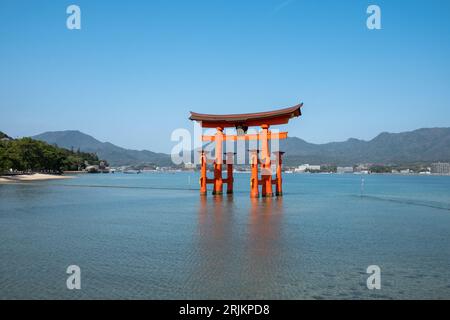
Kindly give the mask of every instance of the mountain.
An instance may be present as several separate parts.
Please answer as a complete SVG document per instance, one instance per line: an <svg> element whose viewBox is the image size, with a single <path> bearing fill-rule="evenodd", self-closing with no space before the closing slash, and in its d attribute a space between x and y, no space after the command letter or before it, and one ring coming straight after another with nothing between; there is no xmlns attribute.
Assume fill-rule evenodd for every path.
<svg viewBox="0 0 450 320"><path fill-rule="evenodd" d="M1 131L0 132L0 140L14 140L6 134Z"/></svg>
<svg viewBox="0 0 450 320"><path fill-rule="evenodd" d="M292 164L306 163L315 164L353 165L359 163L400 164L425 162L450 161L450 128L424 128L408 132L396 133L382 133L370 141L360 140L352 138L342 142L334 142L323 144L315 144L309 143L301 139L293 137L280 142L280 149L286 151L285 164Z"/></svg>
<svg viewBox="0 0 450 320"><path fill-rule="evenodd" d="M79 131L70 130L64 131L46 132L32 137L34 139L44 141L50 144L68 149L79 150L83 152L96 153L100 159L106 160L113 166L119 166L143 164L152 164L160 166L170 166L172 163L169 155L161 153L157 153L145 150L140 151L127 149L120 147L108 142L102 142L89 135L83 133Z"/></svg>
<svg viewBox="0 0 450 320"><path fill-rule="evenodd" d="M445 162L450 162L450 128L424 128L408 132L396 133L382 133L370 141L361 140L352 138L342 142L333 142L322 144L309 143L302 139L294 137L290 137L280 142L280 149L287 152L283 160L286 165L297 165L305 163L315 164L352 165L360 163L393 164L427 163L440 161ZM144 151L131 150L119 147L108 142L101 142L90 136L78 131L59 131L57 132L48 132L32 137L35 139L42 140L50 144L55 144L64 148L97 153L99 158L108 160L112 166L147 164L151 163L161 166L172 166L170 155L143 150Z"/></svg>

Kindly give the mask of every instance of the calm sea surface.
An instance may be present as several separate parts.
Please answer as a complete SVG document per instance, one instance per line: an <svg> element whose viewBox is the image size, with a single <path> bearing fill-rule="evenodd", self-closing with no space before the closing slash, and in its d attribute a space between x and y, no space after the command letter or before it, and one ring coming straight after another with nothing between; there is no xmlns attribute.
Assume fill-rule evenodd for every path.
<svg viewBox="0 0 450 320"><path fill-rule="evenodd" d="M341 299L450 298L450 177L373 175L284 175L285 196L281 198L251 200L248 195L249 174L236 174L236 192L233 198L209 196L203 200L198 194L198 173L128 175L127 174L79 175L76 179L0 186L0 299L21 298L62 298L74 299L95 298L168 299ZM66 289L66 267L74 264L81 268L81 290ZM381 290L368 290L366 286L368 265L378 265L381 269Z"/></svg>

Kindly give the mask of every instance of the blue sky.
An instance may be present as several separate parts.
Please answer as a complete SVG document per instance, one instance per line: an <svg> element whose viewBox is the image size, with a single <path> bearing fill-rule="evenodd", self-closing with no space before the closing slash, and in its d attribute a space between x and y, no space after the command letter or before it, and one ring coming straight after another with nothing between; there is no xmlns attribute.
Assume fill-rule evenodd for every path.
<svg viewBox="0 0 450 320"><path fill-rule="evenodd" d="M399 132L423 127L450 126L450 1L405 1L401 0L381 1L254 0L110 1L91 0L87 1L38 1L0 0L0 130L16 137L32 135L46 131L76 129L124 147L169 152L174 143L169 140L172 130L183 127L191 129L192 125L188 119L190 110L207 113L234 113L264 111L304 102L303 116L286 126L290 134L317 143L345 140L350 137L370 139L382 131ZM66 8L71 4L79 4L82 14L82 30L67 30L66 25ZM367 30L366 25L368 4L380 5L382 13L382 30Z"/></svg>

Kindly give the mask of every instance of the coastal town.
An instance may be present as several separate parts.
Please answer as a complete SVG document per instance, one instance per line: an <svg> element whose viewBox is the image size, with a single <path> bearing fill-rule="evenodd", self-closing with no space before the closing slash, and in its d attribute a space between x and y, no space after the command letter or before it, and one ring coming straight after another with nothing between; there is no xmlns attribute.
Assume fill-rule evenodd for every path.
<svg viewBox="0 0 450 320"><path fill-rule="evenodd" d="M352 166L315 165L303 164L296 167L286 168L285 173L326 173L349 174L347 173L356 174L411 174L432 175L430 174L439 175L450 175L450 163L439 162L437 163L432 163L428 165L419 164L413 165L394 165L372 164L359 164Z"/></svg>
<svg viewBox="0 0 450 320"><path fill-rule="evenodd" d="M302 164L297 166L285 166L282 173L289 174L384 174L413 175L417 174L424 175L450 175L450 163L446 162L438 162L427 165L423 164L407 165L392 165L370 164L359 164L352 166L339 166L327 164L321 165ZM88 165L85 170L79 172L96 173L141 173L146 172L150 173L163 172L194 172L200 170L200 166L189 162L181 166L173 166L163 167L152 165L122 166L120 167L105 167L105 161L101 161L101 165ZM234 173L249 173L251 168L247 165L236 166ZM208 168L208 171L212 171L212 168ZM271 171L275 172L274 167Z"/></svg>

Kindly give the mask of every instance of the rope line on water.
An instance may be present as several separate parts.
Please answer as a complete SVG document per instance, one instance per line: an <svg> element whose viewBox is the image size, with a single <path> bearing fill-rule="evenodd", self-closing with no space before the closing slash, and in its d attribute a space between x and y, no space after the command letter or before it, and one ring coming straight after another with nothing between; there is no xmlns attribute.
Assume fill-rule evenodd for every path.
<svg viewBox="0 0 450 320"><path fill-rule="evenodd" d="M356 197L360 198L364 198L381 201L385 201L403 204L419 206L443 210L450 211L450 205L445 203L433 202L423 202L410 199L393 198L385 197L370 195L359 195Z"/></svg>

